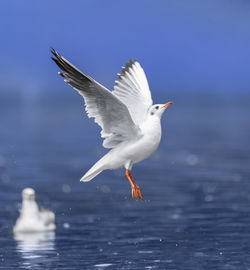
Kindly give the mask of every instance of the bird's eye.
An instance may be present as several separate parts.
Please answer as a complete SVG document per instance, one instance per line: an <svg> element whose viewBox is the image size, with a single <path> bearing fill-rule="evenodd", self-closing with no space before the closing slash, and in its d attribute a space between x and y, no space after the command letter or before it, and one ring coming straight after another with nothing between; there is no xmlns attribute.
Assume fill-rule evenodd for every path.
<svg viewBox="0 0 250 270"><path fill-rule="evenodd" d="M154 107L157 109L159 109L159 106Z"/></svg>
<svg viewBox="0 0 250 270"><path fill-rule="evenodd" d="M151 111L151 115L154 115L153 111L152 113Z"/></svg>

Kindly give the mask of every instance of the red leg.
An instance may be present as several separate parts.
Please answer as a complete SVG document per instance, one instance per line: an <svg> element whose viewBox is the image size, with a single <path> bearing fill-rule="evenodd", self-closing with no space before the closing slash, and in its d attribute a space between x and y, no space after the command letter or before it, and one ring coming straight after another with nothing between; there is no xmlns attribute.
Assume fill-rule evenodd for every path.
<svg viewBox="0 0 250 270"><path fill-rule="evenodd" d="M136 189L136 192L137 196L135 196L141 200L142 200L142 197L139 186L138 186L132 176L131 169L129 172L130 179L134 182L133 183Z"/></svg>
<svg viewBox="0 0 250 270"><path fill-rule="evenodd" d="M126 169L126 176L128 179L131 185L132 197L136 199L137 199L137 193L135 189L135 185L133 183L130 177L128 169Z"/></svg>

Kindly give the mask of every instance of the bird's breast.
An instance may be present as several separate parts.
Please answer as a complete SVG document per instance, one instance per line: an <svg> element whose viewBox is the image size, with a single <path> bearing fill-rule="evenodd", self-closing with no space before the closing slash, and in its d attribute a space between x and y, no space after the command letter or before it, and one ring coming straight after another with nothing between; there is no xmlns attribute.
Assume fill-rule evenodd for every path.
<svg viewBox="0 0 250 270"><path fill-rule="evenodd" d="M131 160L134 163L139 162L149 157L158 147L160 142L161 136L161 130L162 129L159 128L155 129L142 129L142 137L136 140L127 143L126 146L124 144L118 155L127 160Z"/></svg>
<svg viewBox="0 0 250 270"><path fill-rule="evenodd" d="M136 163L141 161L149 157L158 148L161 138L161 128L160 121L152 121L151 123L149 122L144 123L140 126L141 132L141 137L130 141L125 141L110 151L107 155L109 159L108 168L113 169L124 167L128 161L132 161L132 163Z"/></svg>

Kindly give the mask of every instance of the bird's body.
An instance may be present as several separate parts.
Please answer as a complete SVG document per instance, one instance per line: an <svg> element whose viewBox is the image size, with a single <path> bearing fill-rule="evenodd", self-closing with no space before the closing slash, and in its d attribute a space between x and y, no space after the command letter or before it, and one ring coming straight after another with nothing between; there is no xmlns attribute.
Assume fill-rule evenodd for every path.
<svg viewBox="0 0 250 270"><path fill-rule="evenodd" d="M111 169L125 168L127 177L131 184L132 192L132 197L142 199L141 193L139 187L134 180L131 174L132 165L147 158L158 148L161 138L161 116L165 110L172 102L161 104L152 105L152 99L145 74L139 63L131 60L122 71L122 73L117 81L113 91L111 92L88 76L81 72L58 53L52 49L52 52L56 58L52 58L63 72L59 73L64 79L68 83L84 97L87 111L89 117L94 117L96 122L102 127L101 136L104 138L103 147L112 149L96 163L80 180L86 182L92 179L104 170Z"/></svg>
<svg viewBox="0 0 250 270"><path fill-rule="evenodd" d="M110 169L111 170L122 168L132 169L133 164L137 163L143 160L148 158L157 149L161 139L161 129L160 120L156 118L150 118L146 121L140 126L143 136L137 140L125 141L121 143L116 147L111 150L101 159L83 176L81 180L86 182L92 180L91 175L98 171L99 173L104 170Z"/></svg>
<svg viewBox="0 0 250 270"><path fill-rule="evenodd" d="M49 210L39 210L39 208L35 200L35 192L33 189L29 188L25 188L22 193L23 200L22 201L22 207L20 216L17 220L13 230L14 230L15 233L25 233L38 232L51 231L55 230L55 216L53 212Z"/></svg>

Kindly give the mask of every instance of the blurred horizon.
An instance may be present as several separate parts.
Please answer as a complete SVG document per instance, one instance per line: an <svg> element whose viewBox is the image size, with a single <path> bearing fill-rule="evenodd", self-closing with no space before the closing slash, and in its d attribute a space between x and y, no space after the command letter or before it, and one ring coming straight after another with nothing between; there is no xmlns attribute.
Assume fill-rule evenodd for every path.
<svg viewBox="0 0 250 270"><path fill-rule="evenodd" d="M196 0L186 1L126 1L126 3L113 1L78 1L70 2L52 1L35 2L30 0L23 2L11 0L0 2L0 19L1 23L0 32L3 41L0 45L1 63L0 74L1 86L1 92L15 91L33 96L56 89L66 87L57 74L58 69L50 58L50 47L52 47L84 72L111 90L121 68L129 58L136 58L140 62L146 73L152 93L172 93L176 91L249 92L250 78L249 74L250 60L249 48L250 44L249 26L250 22L250 2L244 1L200 1Z"/></svg>

